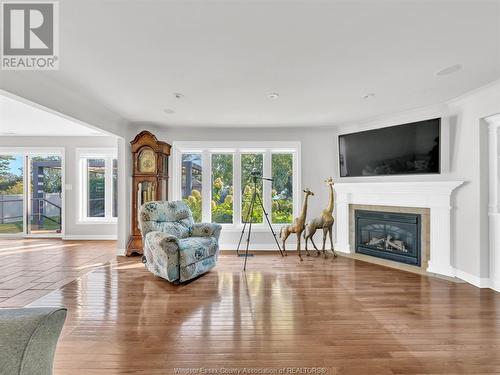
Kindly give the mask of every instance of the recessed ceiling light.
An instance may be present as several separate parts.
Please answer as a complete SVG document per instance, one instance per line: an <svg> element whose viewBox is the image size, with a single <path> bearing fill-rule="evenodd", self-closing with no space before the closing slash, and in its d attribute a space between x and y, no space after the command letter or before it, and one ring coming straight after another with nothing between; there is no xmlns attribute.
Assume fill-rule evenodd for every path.
<svg viewBox="0 0 500 375"><path fill-rule="evenodd" d="M185 96L181 93L175 93L173 94L176 99L180 99L184 97Z"/></svg>
<svg viewBox="0 0 500 375"><path fill-rule="evenodd" d="M167 108L163 110L165 111L164 112L167 114L174 114L175 112L174 110Z"/></svg>
<svg viewBox="0 0 500 375"><path fill-rule="evenodd" d="M267 96L271 99L275 99L279 98L279 93L271 93Z"/></svg>
<svg viewBox="0 0 500 375"><path fill-rule="evenodd" d="M368 93L366 94L361 98L366 99L367 99L375 97L375 93Z"/></svg>
<svg viewBox="0 0 500 375"><path fill-rule="evenodd" d="M452 74L459 71L463 69L463 65L461 64L455 64L450 66L449 66L442 69L435 73L436 76L443 76Z"/></svg>

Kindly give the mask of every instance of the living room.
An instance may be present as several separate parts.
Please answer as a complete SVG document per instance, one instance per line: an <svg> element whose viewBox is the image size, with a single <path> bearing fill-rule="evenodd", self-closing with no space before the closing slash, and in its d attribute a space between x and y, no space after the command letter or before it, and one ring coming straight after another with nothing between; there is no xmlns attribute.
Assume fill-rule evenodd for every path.
<svg viewBox="0 0 500 375"><path fill-rule="evenodd" d="M2 1L0 81L0 350L0 374L320 373L332 374L500 374L498 355L500 314L500 1L180 1L70 1Z"/></svg>

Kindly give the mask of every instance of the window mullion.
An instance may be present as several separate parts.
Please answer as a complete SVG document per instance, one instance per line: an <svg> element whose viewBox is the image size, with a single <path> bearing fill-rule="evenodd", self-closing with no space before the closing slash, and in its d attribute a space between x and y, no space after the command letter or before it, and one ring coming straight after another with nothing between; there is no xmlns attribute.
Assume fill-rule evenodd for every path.
<svg viewBox="0 0 500 375"><path fill-rule="evenodd" d="M87 219L88 217L88 185L87 187L88 181L88 158L80 158L80 169L79 167L81 179L79 188L81 189L81 195L80 199L81 205L81 214L80 219Z"/></svg>
<svg viewBox="0 0 500 375"><path fill-rule="evenodd" d="M293 152L293 163L292 161L293 169L293 190L294 188L293 197L293 212L292 219L299 216L301 201L302 194L301 185L301 172L299 168L299 157L297 152Z"/></svg>
<svg viewBox="0 0 500 375"><path fill-rule="evenodd" d="M241 192L241 155L239 151L234 154L233 165L233 224L238 225L242 224L241 215L241 201L242 197Z"/></svg>
<svg viewBox="0 0 500 375"><path fill-rule="evenodd" d="M263 204L266 212L270 215L269 220L272 220L271 209L271 195L272 183L271 181L263 180L263 190L262 194ZM272 178L271 160L272 160L270 151L267 149L263 156L263 177L268 178ZM263 219L265 224L265 218L263 218Z"/></svg>
<svg viewBox="0 0 500 375"><path fill-rule="evenodd" d="M205 149L202 153L202 222L211 222L211 181L212 177L211 166L211 153Z"/></svg>
<svg viewBox="0 0 500 375"><path fill-rule="evenodd" d="M108 219L112 217L112 159L106 156L105 161L105 218Z"/></svg>

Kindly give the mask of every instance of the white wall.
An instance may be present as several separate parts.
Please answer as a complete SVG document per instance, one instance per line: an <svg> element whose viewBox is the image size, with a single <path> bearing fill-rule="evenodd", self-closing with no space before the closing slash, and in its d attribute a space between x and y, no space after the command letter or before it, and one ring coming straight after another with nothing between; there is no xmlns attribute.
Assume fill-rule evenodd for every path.
<svg viewBox="0 0 500 375"><path fill-rule="evenodd" d="M132 139L139 132L143 130L149 130L161 140L171 143L179 141L301 141L301 188L310 188L316 195L310 198L308 216L319 215L328 203L328 187L323 183L324 179L335 174L336 162L334 151L335 134L333 129L323 128L308 128L278 129L274 128L260 129L243 128L239 129L215 128L182 128L160 129L147 124L135 123L132 127L127 139ZM275 249L274 240L267 229L263 232L253 232L251 244L253 249ZM231 232L223 230L221 237L221 248L235 250L241 231ZM289 242L289 249L295 248L291 236ZM173 170L171 164L169 171Z"/></svg>
<svg viewBox="0 0 500 375"><path fill-rule="evenodd" d="M125 255L127 246L131 232L131 204L132 176L132 169L130 144L128 139L118 138L117 142L118 146L118 181L122 181L123 183L119 182L118 191L118 219L117 226L118 238L116 252L117 255Z"/></svg>
<svg viewBox="0 0 500 375"><path fill-rule="evenodd" d="M104 136L88 137L12 137L2 136L0 139L0 147L65 147L65 185L72 185L72 190L65 190L65 237L70 238L91 238L96 239L103 238L116 238L117 234L117 224L79 224L77 221L78 203L79 198L78 191L78 161L76 158L76 148L83 148L87 147L96 148L101 147L106 148L113 147L117 147L117 138Z"/></svg>
<svg viewBox="0 0 500 375"><path fill-rule="evenodd" d="M500 113L500 82L496 84L472 94L450 102L450 115L454 117L455 125L457 129L455 138L456 146L454 175L461 175L468 183L458 190L455 196L456 212L454 216L456 257L455 262L457 270L480 278L482 283L489 277L488 210L488 129L484 118L495 114Z"/></svg>
<svg viewBox="0 0 500 375"><path fill-rule="evenodd" d="M458 188L452 196L452 265L457 269L457 276L476 285L487 285L489 276L488 243L488 174L487 125L483 118L500 112L500 81L444 104L377 118L371 121L339 127L339 134L415 121L442 116L446 134L442 138L445 164L449 164L441 175L401 176L339 178L338 174L334 175L342 182L440 180L465 180L464 185Z"/></svg>

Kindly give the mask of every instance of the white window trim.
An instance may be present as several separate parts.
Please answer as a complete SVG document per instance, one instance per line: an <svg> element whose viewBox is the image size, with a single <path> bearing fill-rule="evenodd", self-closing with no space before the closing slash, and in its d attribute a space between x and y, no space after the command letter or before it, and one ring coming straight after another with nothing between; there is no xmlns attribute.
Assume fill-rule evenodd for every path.
<svg viewBox="0 0 500 375"><path fill-rule="evenodd" d="M301 142L291 141L264 141L260 142L238 141L231 142L223 141L218 142L208 141L174 141L172 148L171 200L182 200L181 186L182 182L181 174L182 170L182 154L189 153L202 153L202 186L211 186L212 173L211 168L211 153L218 153L233 154L233 190L238 192L238 199L234 199L233 210L233 224L222 224L225 231L241 231L243 224L241 220L241 178L240 174L241 154L248 153L260 153L264 154L263 167L263 177L271 177L272 153L293 153L293 186L294 190L293 197L293 217L297 217L300 211L301 197ZM211 222L211 189L202 189L202 222ZM271 183L264 183L263 191L264 207L271 216ZM262 223L252 225L252 230L259 231L267 231L268 227L264 217ZM272 225L276 230L284 224L273 223Z"/></svg>
<svg viewBox="0 0 500 375"><path fill-rule="evenodd" d="M78 175L79 205L77 212L77 224L117 224L117 217L112 217L113 197L113 159L117 159L117 148L78 148L76 151L77 171ZM88 175L87 170L87 159L105 159L105 217L87 217L87 211Z"/></svg>

